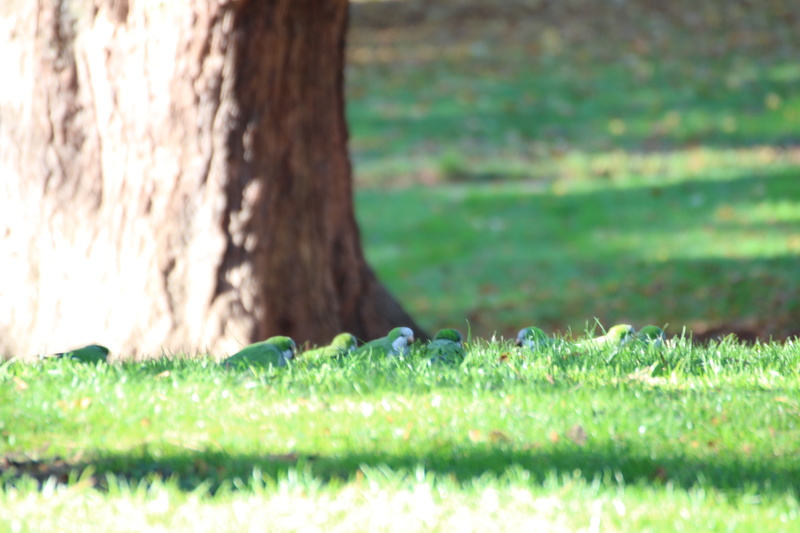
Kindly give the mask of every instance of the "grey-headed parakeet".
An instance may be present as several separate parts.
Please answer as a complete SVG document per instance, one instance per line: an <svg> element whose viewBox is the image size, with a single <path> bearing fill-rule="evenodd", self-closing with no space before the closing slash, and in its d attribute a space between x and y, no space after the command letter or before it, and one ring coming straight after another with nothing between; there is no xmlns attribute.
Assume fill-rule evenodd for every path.
<svg viewBox="0 0 800 533"><path fill-rule="evenodd" d="M107 362L107 358L109 353L109 349L102 345L92 344L68 352L64 352L46 356L42 359L52 359L56 358L61 359L71 359L86 363L90 363Z"/></svg>
<svg viewBox="0 0 800 533"><path fill-rule="evenodd" d="M636 331L631 325L625 324L620 324L612 326L604 335L595 338L580 342L576 344L576 348L604 347L608 346L619 347L625 345L633 339Z"/></svg>
<svg viewBox="0 0 800 533"><path fill-rule="evenodd" d="M223 361L223 366L243 369L250 366L265 367L271 366L276 367L281 367L286 366L291 359L293 359L296 352L296 344L291 338L284 336L275 336L262 341L247 346L238 352L232 355Z"/></svg>
<svg viewBox="0 0 800 533"><path fill-rule="evenodd" d="M337 357L345 355L355 350L357 347L358 342L355 336L349 333L342 333L334 337L329 345L309 350L303 352L302 357L310 359Z"/></svg>
<svg viewBox="0 0 800 533"><path fill-rule="evenodd" d="M458 330L448 328L438 331L434 338L426 347L426 355L431 364L445 363L450 364L460 364L465 358L462 335Z"/></svg>
<svg viewBox="0 0 800 533"><path fill-rule="evenodd" d="M515 341L515 345L535 351L553 344L554 340L546 335L543 330L537 327L531 326L520 330Z"/></svg>
<svg viewBox="0 0 800 533"><path fill-rule="evenodd" d="M377 356L400 356L407 355L410 350L410 344L414 342L414 338L413 331L407 327L398 327L389 331L387 336L370 341L355 350L355 354L364 354L371 353Z"/></svg>
<svg viewBox="0 0 800 533"><path fill-rule="evenodd" d="M647 325L638 330L635 337L638 342L656 347L661 347L666 339L665 332L660 327L653 325Z"/></svg>

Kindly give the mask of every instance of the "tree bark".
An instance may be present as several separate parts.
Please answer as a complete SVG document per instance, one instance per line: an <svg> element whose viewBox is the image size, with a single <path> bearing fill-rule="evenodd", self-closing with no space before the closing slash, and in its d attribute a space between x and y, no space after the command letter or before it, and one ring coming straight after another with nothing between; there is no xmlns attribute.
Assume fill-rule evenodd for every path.
<svg viewBox="0 0 800 533"><path fill-rule="evenodd" d="M17 355L65 349L82 344L103 343L122 356L234 351L244 344L281 333L298 341L327 342L336 332L349 331L364 339L381 336L394 325L417 326L379 282L364 258L354 214L343 95L344 47L347 22L347 0L312 0L156 2L120 0L18 1L0 9L0 50L5 50L16 83L0 89L0 255L4 282L0 286L0 352Z"/></svg>

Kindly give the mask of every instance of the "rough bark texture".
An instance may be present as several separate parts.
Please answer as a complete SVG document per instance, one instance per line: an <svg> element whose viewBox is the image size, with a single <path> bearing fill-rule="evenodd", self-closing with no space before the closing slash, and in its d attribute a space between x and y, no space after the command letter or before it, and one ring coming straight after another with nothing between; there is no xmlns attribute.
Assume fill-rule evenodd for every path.
<svg viewBox="0 0 800 533"><path fill-rule="evenodd" d="M343 96L344 43L347 15L347 0L317 0L150 2L128 0L17 1L0 8L0 48L15 84L0 84L0 254L3 278L0 290L0 352L23 356L97 341L123 355L158 355L163 351L229 353L244 344L278 333L319 343L346 329L363 338L379 337L396 324L417 327L376 278L364 259L354 215Z"/></svg>

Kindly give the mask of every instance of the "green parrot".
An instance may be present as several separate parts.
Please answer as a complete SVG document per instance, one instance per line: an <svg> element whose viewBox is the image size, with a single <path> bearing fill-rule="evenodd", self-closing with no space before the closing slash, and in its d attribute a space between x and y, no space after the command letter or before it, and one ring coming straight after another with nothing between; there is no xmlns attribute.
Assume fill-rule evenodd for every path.
<svg viewBox="0 0 800 533"><path fill-rule="evenodd" d="M547 337L543 330L537 327L530 326L520 330L515 341L515 345L527 348L533 351L546 347L554 343L554 339Z"/></svg>
<svg viewBox="0 0 800 533"><path fill-rule="evenodd" d="M283 367L287 365L290 360L294 358L296 351L296 344L291 338L284 336L275 336L262 341L247 346L238 352L232 355L223 361L223 365L228 368L233 367L243 369L250 366L263 367L273 366L274 367Z"/></svg>
<svg viewBox="0 0 800 533"><path fill-rule="evenodd" d="M302 355L303 358L327 358L343 356L353 351L357 348L357 340L355 336L349 333L341 333L335 337L329 345L305 351Z"/></svg>
<svg viewBox="0 0 800 533"><path fill-rule="evenodd" d="M665 332L660 327L653 325L648 325L643 327L636 333L635 337L636 341L645 345L651 345L655 347L661 347L666 339Z"/></svg>
<svg viewBox="0 0 800 533"><path fill-rule="evenodd" d="M109 349L101 345L93 344L70 351L45 356L41 359L70 359L79 361L85 363L92 363L107 362L107 358L109 353Z"/></svg>
<svg viewBox="0 0 800 533"><path fill-rule="evenodd" d="M415 341L413 331L407 327L398 327L389 331L387 336L370 341L355 350L354 354L365 354L370 353L380 356L402 356L407 355L410 351L409 345Z"/></svg>
<svg viewBox="0 0 800 533"><path fill-rule="evenodd" d="M636 331L631 325L625 324L620 324L612 326L604 335L595 338L580 342L575 345L578 348L601 347L610 346L619 347L624 345L633 340Z"/></svg>
<svg viewBox="0 0 800 533"><path fill-rule="evenodd" d="M459 364L465 359L465 352L463 348L463 341L461 333L457 330L448 328L438 331L433 340L426 346L426 354L430 364L446 363L449 364Z"/></svg>

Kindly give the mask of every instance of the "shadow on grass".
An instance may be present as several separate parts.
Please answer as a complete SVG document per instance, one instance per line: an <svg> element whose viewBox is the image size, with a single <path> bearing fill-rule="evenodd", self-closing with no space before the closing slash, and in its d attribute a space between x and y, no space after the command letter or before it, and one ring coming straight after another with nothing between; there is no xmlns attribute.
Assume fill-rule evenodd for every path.
<svg viewBox="0 0 800 533"><path fill-rule="evenodd" d="M410 148L435 142L448 147L456 140L479 135L482 146L506 147L509 133L530 140L559 139L585 148L661 148L702 145L724 147L797 144L798 139L791 115L783 115L781 107L797 98L797 71L788 57L797 42L788 37L797 33L797 11L790 17L786 5L764 6L755 17L748 2L735 2L723 27L698 15L690 2L629 4L569 2L483 2L427 2L405 1L361 2L351 3L351 40L356 48L383 47L383 54L367 54L376 63L358 71L352 92L378 94L389 105L376 107L373 99L350 98L349 112L355 141L394 137L376 157L383 158L388 151L404 157ZM534 36L551 34L559 45L551 46ZM761 45L737 37L756 31ZM622 125L612 135L610 123ZM390 67L403 74L386 73ZM439 53L425 52L434 46Z"/></svg>
<svg viewBox="0 0 800 533"><path fill-rule="evenodd" d="M518 449L491 444L454 447L440 446L436 452L420 455L397 455L365 452L331 456L229 454L215 451L179 452L152 454L145 449L131 453L103 456L91 461L71 462L60 459L48 461L28 461L5 458L0 475L3 485L13 484L15 479L26 474L42 482L52 477L64 484L91 466L95 488L108 489L107 473L133 484L148 484L159 480L174 479L182 490L191 491L206 485L212 494L222 487L247 487L254 477L254 472L260 472L264 480L285 478L291 469L304 470L325 484L337 484L357 480L367 468L408 474L420 469L466 484L487 475L501 477L512 469L529 471L532 484L539 484L555 474L558 478L580 476L589 482L599 480L606 484L628 484L662 486L668 482L681 489L700 487L735 493L753 492L777 494L800 490L800 463L789 457L760 458L750 461L719 454L710 462L678 456L646 456L633 453L619 442L607 447L580 446L565 440L556 450Z"/></svg>

